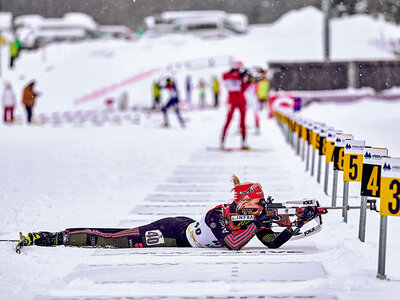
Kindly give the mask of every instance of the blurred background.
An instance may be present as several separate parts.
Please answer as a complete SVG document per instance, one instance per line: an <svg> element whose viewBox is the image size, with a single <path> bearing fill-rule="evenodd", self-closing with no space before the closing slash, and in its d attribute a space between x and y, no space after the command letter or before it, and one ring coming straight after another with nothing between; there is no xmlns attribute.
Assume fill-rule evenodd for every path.
<svg viewBox="0 0 400 300"><path fill-rule="evenodd" d="M2 0L0 10L10 12L16 17L29 14L38 14L48 18L57 18L62 17L65 13L73 11L85 13L92 16L97 23L102 24L123 25L136 27L141 25L143 20L147 16L157 14L167 10L223 10L229 13L241 13L247 16L250 24L263 23L272 23L289 10L296 9L309 5L321 9L322 5L321 0L303 0L287 1L265 0L251 0L245 1L237 0L223 1L205 0L201 1L191 0L176 0L172 1L146 0L88 0L86 1L74 0L65 1L61 0ZM385 19L398 23L400 20L400 1L396 0L383 0L379 1L373 0L331 0L332 10L332 16L337 17L362 13L374 15L383 14Z"/></svg>

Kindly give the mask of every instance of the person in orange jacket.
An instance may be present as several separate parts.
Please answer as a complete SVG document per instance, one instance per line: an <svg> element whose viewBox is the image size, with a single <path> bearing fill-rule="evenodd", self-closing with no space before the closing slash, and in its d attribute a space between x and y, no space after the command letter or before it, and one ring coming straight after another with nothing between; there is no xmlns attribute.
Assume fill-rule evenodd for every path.
<svg viewBox="0 0 400 300"><path fill-rule="evenodd" d="M36 101L36 97L40 94L34 91L35 81L31 81L23 90L22 103L25 107L27 114L27 123L31 123L33 111L33 105L34 107Z"/></svg>

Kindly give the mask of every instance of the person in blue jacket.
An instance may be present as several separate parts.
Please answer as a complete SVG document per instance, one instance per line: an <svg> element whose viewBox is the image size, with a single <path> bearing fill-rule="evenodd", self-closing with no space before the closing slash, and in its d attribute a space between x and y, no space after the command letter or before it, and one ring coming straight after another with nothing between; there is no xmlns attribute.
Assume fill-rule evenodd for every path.
<svg viewBox="0 0 400 300"><path fill-rule="evenodd" d="M179 122L182 127L186 126L185 125L184 121L180 113L179 107L179 103L178 92L177 87L175 81L170 78L168 78L167 77L165 86L161 87L164 88L168 93L168 101L162 108L162 110L164 118L164 127L168 127L169 125L167 110L171 107L173 107L177 116Z"/></svg>

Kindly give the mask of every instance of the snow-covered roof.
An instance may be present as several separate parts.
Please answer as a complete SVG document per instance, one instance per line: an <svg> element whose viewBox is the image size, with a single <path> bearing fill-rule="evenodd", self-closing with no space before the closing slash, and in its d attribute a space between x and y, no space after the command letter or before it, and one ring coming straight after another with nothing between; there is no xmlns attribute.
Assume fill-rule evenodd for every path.
<svg viewBox="0 0 400 300"><path fill-rule="evenodd" d="M44 21L45 18L39 15L23 15L16 17L14 20L14 24L17 26L23 26L32 27L36 26Z"/></svg>
<svg viewBox="0 0 400 300"><path fill-rule="evenodd" d="M166 22L169 22L175 20L173 19L182 18L190 18L211 17L219 17L221 18L225 16L225 12L224 11L212 10L205 10L203 11L169 11L161 13L161 19Z"/></svg>
<svg viewBox="0 0 400 300"><path fill-rule="evenodd" d="M0 28L3 29L11 29L12 27L12 13L10 12L0 12Z"/></svg>
<svg viewBox="0 0 400 300"><path fill-rule="evenodd" d="M85 36L85 30L82 28L67 28L59 29L61 28L52 29L54 28L50 28L45 30L41 30L34 35L37 37L81 37Z"/></svg>
<svg viewBox="0 0 400 300"><path fill-rule="evenodd" d="M91 16L87 15L88 14L73 12L68 13L64 14L63 19L67 22L75 23L83 25L88 29L94 30L95 29L99 26L98 25Z"/></svg>
<svg viewBox="0 0 400 300"><path fill-rule="evenodd" d="M211 23L217 23L222 22L222 19L215 16L204 16L204 17L186 18L188 17L183 18L179 18L175 19L173 23L176 24L185 24L183 25L192 24Z"/></svg>

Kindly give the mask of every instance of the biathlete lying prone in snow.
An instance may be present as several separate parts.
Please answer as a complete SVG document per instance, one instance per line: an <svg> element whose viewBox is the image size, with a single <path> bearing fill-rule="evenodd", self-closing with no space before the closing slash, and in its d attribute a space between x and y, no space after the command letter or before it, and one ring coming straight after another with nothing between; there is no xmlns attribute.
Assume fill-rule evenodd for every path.
<svg viewBox="0 0 400 300"><path fill-rule="evenodd" d="M57 233L43 232L29 232L26 237L21 239L20 247L33 245L42 246L54 246L59 245L85 247L126 248L159 247L225 247L231 250L238 250L242 248L256 235L261 242L269 248L278 248L289 240L294 234L298 233L300 227L318 215L318 206L307 206L303 208L301 216L293 223L296 227L288 226L279 233L275 233L271 228L272 223L279 221L279 216L266 214L264 194L260 184L247 182L241 184L237 177L232 175L234 198L233 203L219 205L211 209L198 221L185 217L176 217L164 218L146 225L130 229L82 228L71 228Z"/></svg>

